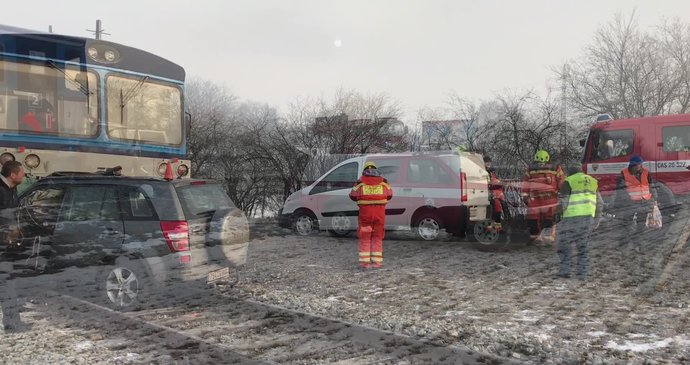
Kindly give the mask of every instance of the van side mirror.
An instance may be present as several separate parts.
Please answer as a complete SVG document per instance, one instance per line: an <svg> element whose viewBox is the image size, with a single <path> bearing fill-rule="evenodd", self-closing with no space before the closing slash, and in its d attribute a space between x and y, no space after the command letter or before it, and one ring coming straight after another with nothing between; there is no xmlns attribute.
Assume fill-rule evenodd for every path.
<svg viewBox="0 0 690 365"><path fill-rule="evenodd" d="M581 139L579 140L579 144L581 147L585 147L586 141L585 139Z"/></svg>

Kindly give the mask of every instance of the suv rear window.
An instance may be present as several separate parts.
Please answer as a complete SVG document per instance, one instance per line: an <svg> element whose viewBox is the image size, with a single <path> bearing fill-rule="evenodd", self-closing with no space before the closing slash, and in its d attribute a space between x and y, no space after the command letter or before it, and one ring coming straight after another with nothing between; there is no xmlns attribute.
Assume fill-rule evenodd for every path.
<svg viewBox="0 0 690 365"><path fill-rule="evenodd" d="M204 184L196 185L195 184L183 186L177 188L177 193L187 219L201 217L212 216L216 210L235 207L231 200L227 196L220 185L214 184Z"/></svg>

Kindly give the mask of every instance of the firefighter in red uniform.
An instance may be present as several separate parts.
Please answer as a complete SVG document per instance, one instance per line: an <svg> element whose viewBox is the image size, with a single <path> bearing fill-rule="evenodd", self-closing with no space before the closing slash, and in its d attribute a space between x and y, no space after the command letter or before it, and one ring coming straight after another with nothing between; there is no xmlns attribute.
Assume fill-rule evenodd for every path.
<svg viewBox="0 0 690 365"><path fill-rule="evenodd" d="M492 216L496 229L500 231L502 230L501 224L503 216L505 201L506 201L503 188L503 184L498 177L496 170L492 165L492 161L490 157L486 156L485 155L484 160L486 170L489 174L489 182L490 200L493 212Z"/></svg>
<svg viewBox="0 0 690 365"><path fill-rule="evenodd" d="M556 218L559 201L558 200L558 193L562 184L565 180L565 176L561 167L550 163L550 157L547 151L543 150L538 150L535 155L533 164L531 164L523 179L522 194L523 198L527 205L527 220L530 231L531 240L539 240L542 229L547 227L552 226L550 240L555 242L555 228L553 225Z"/></svg>
<svg viewBox="0 0 690 365"><path fill-rule="evenodd" d="M361 179L356 182L349 195L351 199L357 203L359 207L358 232L359 241L358 245L359 257L359 266L363 268L380 268L383 260L383 244L385 220L385 206L392 197L392 188L380 174L373 162L365 162Z"/></svg>

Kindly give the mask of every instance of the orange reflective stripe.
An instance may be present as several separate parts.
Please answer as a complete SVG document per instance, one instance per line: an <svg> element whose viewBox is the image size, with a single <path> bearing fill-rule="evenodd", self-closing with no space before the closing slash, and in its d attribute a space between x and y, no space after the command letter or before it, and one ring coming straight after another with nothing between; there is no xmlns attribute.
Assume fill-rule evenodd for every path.
<svg viewBox="0 0 690 365"><path fill-rule="evenodd" d="M632 175L626 167L622 172L625 180L626 188L631 200L635 201L646 200L650 200L652 197L649 186L648 176L648 171L644 168L639 181L634 175Z"/></svg>
<svg viewBox="0 0 690 365"><path fill-rule="evenodd" d="M365 185L364 183L360 183L356 185L351 189L354 191L358 190L360 187Z"/></svg>

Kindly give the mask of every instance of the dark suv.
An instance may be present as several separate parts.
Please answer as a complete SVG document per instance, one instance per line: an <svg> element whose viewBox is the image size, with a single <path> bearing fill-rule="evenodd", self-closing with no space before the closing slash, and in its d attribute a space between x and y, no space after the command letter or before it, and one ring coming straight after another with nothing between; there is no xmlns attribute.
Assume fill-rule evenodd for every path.
<svg viewBox="0 0 690 365"><path fill-rule="evenodd" d="M2 253L3 261L13 261L15 279L22 287L68 289L120 310L135 308L139 304L162 300L173 300L176 294L189 293L192 287L205 289L209 284L232 283L237 279L237 267L245 264L249 237L248 223L242 211L235 207L220 185L208 180L180 179L170 181L152 178L89 176L48 176L20 195L20 205L14 213L18 228L11 232L12 245Z"/></svg>

